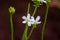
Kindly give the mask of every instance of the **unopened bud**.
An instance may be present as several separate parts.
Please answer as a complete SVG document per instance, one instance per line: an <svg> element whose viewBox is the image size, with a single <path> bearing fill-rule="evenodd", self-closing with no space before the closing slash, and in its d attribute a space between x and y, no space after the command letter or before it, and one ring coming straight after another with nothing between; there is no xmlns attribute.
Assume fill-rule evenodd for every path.
<svg viewBox="0 0 60 40"><path fill-rule="evenodd" d="M10 14L14 14L15 12L15 11L14 7L10 6L9 10Z"/></svg>

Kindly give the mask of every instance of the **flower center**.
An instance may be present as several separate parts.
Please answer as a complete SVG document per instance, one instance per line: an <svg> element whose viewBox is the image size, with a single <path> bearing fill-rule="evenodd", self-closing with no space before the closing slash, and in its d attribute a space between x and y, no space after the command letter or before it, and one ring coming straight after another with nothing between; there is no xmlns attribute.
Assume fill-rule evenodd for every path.
<svg viewBox="0 0 60 40"><path fill-rule="evenodd" d="M26 17L26 22L29 22L31 20L27 18Z"/></svg>

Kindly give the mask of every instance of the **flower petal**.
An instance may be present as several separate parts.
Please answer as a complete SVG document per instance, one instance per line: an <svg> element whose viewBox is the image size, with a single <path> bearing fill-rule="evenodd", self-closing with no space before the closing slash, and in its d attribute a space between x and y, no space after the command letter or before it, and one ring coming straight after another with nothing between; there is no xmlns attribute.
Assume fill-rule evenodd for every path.
<svg viewBox="0 0 60 40"><path fill-rule="evenodd" d="M31 19L30 18L30 14L27 14L27 18Z"/></svg>
<svg viewBox="0 0 60 40"><path fill-rule="evenodd" d="M34 24L34 21L31 21L31 24Z"/></svg>
<svg viewBox="0 0 60 40"><path fill-rule="evenodd" d="M46 3L46 1L43 1L43 3Z"/></svg>
<svg viewBox="0 0 60 40"><path fill-rule="evenodd" d="M40 22L42 21L38 22L36 23L38 24L42 23Z"/></svg>
<svg viewBox="0 0 60 40"><path fill-rule="evenodd" d="M22 19L26 20L26 16L23 16Z"/></svg>
<svg viewBox="0 0 60 40"><path fill-rule="evenodd" d="M31 26L31 22L28 22L28 26Z"/></svg>
<svg viewBox="0 0 60 40"><path fill-rule="evenodd" d="M25 21L21 22L25 24L27 22Z"/></svg>
<svg viewBox="0 0 60 40"><path fill-rule="evenodd" d="M46 1L44 0L39 0L43 3L46 3Z"/></svg>
<svg viewBox="0 0 60 40"><path fill-rule="evenodd" d="M32 15L31 17L31 21L34 21L34 17Z"/></svg>
<svg viewBox="0 0 60 40"><path fill-rule="evenodd" d="M31 15L31 19L34 19L33 15L32 17Z"/></svg>
<svg viewBox="0 0 60 40"><path fill-rule="evenodd" d="M40 16L37 16L36 21L39 21L40 20Z"/></svg>

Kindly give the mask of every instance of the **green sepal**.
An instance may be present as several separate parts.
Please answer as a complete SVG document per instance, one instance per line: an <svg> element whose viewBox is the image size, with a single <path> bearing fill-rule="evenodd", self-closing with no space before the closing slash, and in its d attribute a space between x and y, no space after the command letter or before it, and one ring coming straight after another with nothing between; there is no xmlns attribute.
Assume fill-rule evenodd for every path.
<svg viewBox="0 0 60 40"><path fill-rule="evenodd" d="M40 2L38 1L34 1L34 5L35 7L39 7L40 6Z"/></svg>
<svg viewBox="0 0 60 40"><path fill-rule="evenodd" d="M45 4L50 5L51 1L52 0L46 0L47 3Z"/></svg>

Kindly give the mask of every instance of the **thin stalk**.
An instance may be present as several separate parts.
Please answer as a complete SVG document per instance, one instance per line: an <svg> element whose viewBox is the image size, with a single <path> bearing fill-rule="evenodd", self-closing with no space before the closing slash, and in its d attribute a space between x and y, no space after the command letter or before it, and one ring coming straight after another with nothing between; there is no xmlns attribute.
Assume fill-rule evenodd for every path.
<svg viewBox="0 0 60 40"><path fill-rule="evenodd" d="M42 27L42 31L41 40L44 40L44 32L46 24L48 13L48 5L47 7L45 17L43 26Z"/></svg>
<svg viewBox="0 0 60 40"><path fill-rule="evenodd" d="M14 40L14 31L13 26L12 15L10 13L10 19L11 31L11 40Z"/></svg>
<svg viewBox="0 0 60 40"><path fill-rule="evenodd" d="M34 24L28 36L27 40L29 39L35 27L35 26ZM36 12L38 7L35 7L34 11L32 16L34 16Z"/></svg>
<svg viewBox="0 0 60 40"><path fill-rule="evenodd" d="M28 23L26 23L26 27L23 34L22 39L23 40L27 40L27 36L28 28ZM27 14L29 13L30 7L30 3L28 3L28 7Z"/></svg>
<svg viewBox="0 0 60 40"><path fill-rule="evenodd" d="M28 25L26 23L26 27L23 34L22 39L23 40L27 40L27 35Z"/></svg>
<svg viewBox="0 0 60 40"><path fill-rule="evenodd" d="M29 40L30 37L33 31L35 26L33 24L33 26L28 36L27 40Z"/></svg>
<svg viewBox="0 0 60 40"><path fill-rule="evenodd" d="M28 7L27 14L29 13L30 7L30 3L28 3Z"/></svg>
<svg viewBox="0 0 60 40"><path fill-rule="evenodd" d="M38 7L35 7L34 11L32 15L33 16L34 16L36 12Z"/></svg>

